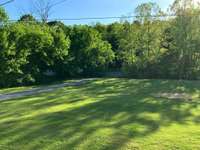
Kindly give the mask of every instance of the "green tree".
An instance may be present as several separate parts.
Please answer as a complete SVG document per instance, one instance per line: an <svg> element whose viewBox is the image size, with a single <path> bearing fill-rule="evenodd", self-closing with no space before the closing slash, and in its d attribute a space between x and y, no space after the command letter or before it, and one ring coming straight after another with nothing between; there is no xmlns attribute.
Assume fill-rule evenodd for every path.
<svg viewBox="0 0 200 150"><path fill-rule="evenodd" d="M4 9L1 7L0 8L0 25L4 22L8 20L8 16Z"/></svg>
<svg viewBox="0 0 200 150"><path fill-rule="evenodd" d="M32 22L36 22L36 19L30 14L26 14L22 16L21 16L19 20L21 22L27 22L31 23Z"/></svg>
<svg viewBox="0 0 200 150"><path fill-rule="evenodd" d="M170 48L177 52L176 53L177 60L175 65L178 75L177 75L179 79L192 79L196 78L199 74L200 68L199 69L200 63L200 53L199 49L200 37L200 30L199 32L200 21L199 17L200 11L200 6L195 3L192 3L195 1L185 0L176 0L172 6L172 10L175 15L177 16L172 23L172 35L174 38L173 42L173 46L174 47Z"/></svg>
<svg viewBox="0 0 200 150"><path fill-rule="evenodd" d="M156 73L152 66L159 60L158 58L162 55L163 51L160 47L162 38L162 34L166 26L164 21L160 20L159 16L164 14L156 3L146 3L138 6L135 11L137 16L137 21L136 21L129 25L129 24L126 25L123 38L121 39L121 43L120 47L125 50L123 50L124 63L125 71L135 76L144 77L150 77L154 75Z"/></svg>
<svg viewBox="0 0 200 150"><path fill-rule="evenodd" d="M27 32L25 36L23 36L20 40L20 44L22 48L31 51L31 55L29 57L29 63L25 66L24 70L27 74L31 75L34 80L40 80L43 76L43 74L46 70L54 68L55 62L59 61L64 60L68 53L70 42L69 38L67 38L62 30L55 30L48 27L44 25L41 26L37 25L33 25Z"/></svg>
<svg viewBox="0 0 200 150"><path fill-rule="evenodd" d="M144 3L140 5L135 9L135 13L137 17L137 18L140 22L144 24L152 21L157 19L157 17L161 16L165 15L164 14L160 7L157 3L149 2L148 3Z"/></svg>
<svg viewBox="0 0 200 150"><path fill-rule="evenodd" d="M114 58L114 54L111 48L111 45L106 41L102 40L102 38L99 32L91 27L87 26L73 26L75 27L71 30L70 37L71 41L70 56L69 66L70 64L70 70L73 70L73 74L79 74L88 75L95 74L96 71L100 69L100 70L105 69L105 68L113 59Z"/></svg>
<svg viewBox="0 0 200 150"><path fill-rule="evenodd" d="M7 27L2 28L0 34L2 41L0 45L0 71L1 69L0 84L3 86L9 86L21 84L27 84L32 83L39 82L43 79L45 71L49 69L53 70L54 66L55 66L55 62L60 61L65 59L68 54L68 50L70 45L70 40L67 38L62 30L57 30L50 28L46 25L30 24L25 24L17 23L11 25Z"/></svg>
<svg viewBox="0 0 200 150"><path fill-rule="evenodd" d="M1 71L0 78L0 86L11 86L21 84L20 78L23 76L22 66L28 63L28 55L30 55L30 52L25 50L26 49L17 48L19 47L20 37L24 35L25 34L24 29L22 26L17 26L19 27L9 25L8 26L4 26L4 27L0 29L0 40L1 38L0 47L0 73Z"/></svg>

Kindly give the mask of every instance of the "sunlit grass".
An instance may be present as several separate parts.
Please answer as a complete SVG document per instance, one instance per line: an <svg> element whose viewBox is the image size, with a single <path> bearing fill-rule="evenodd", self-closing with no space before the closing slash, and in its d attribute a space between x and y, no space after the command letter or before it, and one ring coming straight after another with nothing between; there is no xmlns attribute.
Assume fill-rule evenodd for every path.
<svg viewBox="0 0 200 150"><path fill-rule="evenodd" d="M118 79L97 79L84 85L73 87L67 87L55 90L54 92L40 94L23 98L0 102L0 149L22 150L48 149L53 150L57 149L70 150L76 149L79 150L116 150L120 149L125 150L132 150L137 149L146 150L165 149L196 150L200 149L200 101L199 97L200 81L178 81L156 80L140 80ZM152 95L161 92L184 92L192 95L193 99L189 101L185 100L173 100L153 97ZM3 90L11 92L7 88Z"/></svg>
<svg viewBox="0 0 200 150"><path fill-rule="evenodd" d="M4 89L0 89L0 94L2 94L7 93L5 94L11 93L18 92L30 89L33 87L30 86L28 87L17 87Z"/></svg>

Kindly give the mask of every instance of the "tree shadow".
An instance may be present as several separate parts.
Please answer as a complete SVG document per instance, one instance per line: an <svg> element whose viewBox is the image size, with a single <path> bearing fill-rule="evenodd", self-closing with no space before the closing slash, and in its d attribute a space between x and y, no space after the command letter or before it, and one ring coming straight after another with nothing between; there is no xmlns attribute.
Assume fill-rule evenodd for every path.
<svg viewBox="0 0 200 150"><path fill-rule="evenodd" d="M1 141L5 145L13 145L26 148L31 149L41 149L47 147L54 150L58 145L66 149L72 149L83 146L83 149L94 149L93 141L97 138L92 138L98 136L102 139L100 149L105 150L114 149L116 150L122 148L129 140L149 135L154 133L162 127L169 126L173 123L182 124L187 124L188 120L199 125L199 118L193 115L192 110L196 109L199 105L199 101L197 100L190 103L183 101L173 101L166 99L157 99L152 97L150 93L166 91L174 91L182 89L188 92L195 92L200 88L199 84L194 84L187 81L183 81L184 83L176 81L146 80L109 79L105 80L97 80L83 86L76 87L76 89L70 87L47 94L41 94L36 97L28 97L29 100L20 99L6 102L0 102L0 105L10 106L12 108L5 111L0 111L0 118L6 120L2 122L0 121L0 134L0 145ZM52 107L59 106L62 105L71 106L70 108L66 108L58 111L50 111ZM44 109L50 110L28 117L26 115ZM10 110L14 108L19 108L19 110Z"/></svg>

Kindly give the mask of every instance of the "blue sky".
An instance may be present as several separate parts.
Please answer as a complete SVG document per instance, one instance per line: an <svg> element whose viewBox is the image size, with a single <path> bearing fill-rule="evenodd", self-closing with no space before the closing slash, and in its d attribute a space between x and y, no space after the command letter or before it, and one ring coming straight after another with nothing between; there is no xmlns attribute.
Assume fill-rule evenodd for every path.
<svg viewBox="0 0 200 150"><path fill-rule="evenodd" d="M120 0L66 0L66 2L56 6L52 11L50 18L72 18L99 17L103 17L128 15L133 12L136 7L140 4L145 2L149 2L149 1L158 3L161 7L162 9L166 10L173 1L174 0ZM30 12L33 8L32 3L33 5L33 0L15 0L15 1L5 6L5 8L7 11L10 17L10 19L18 19L22 14ZM113 19L109 20L92 20L70 21L65 21L66 24L85 24L97 22L106 23L110 23L114 21L117 21L117 19ZM54 1L56 0L51 0Z"/></svg>

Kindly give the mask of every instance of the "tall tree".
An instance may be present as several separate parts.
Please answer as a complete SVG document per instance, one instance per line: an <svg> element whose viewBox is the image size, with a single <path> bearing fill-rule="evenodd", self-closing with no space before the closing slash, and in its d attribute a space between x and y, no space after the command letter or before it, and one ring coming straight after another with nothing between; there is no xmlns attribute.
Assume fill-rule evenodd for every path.
<svg viewBox="0 0 200 150"><path fill-rule="evenodd" d="M174 41L174 49L177 53L177 65L178 75L180 79L187 79L194 78L199 73L200 69L199 70L200 60L200 48L199 50L200 42L200 33L199 29L200 23L200 5L199 5L192 0L176 0L172 6L171 10L172 10L175 15L177 16L172 24L172 25L173 32L172 33L174 38L173 43Z"/></svg>
<svg viewBox="0 0 200 150"><path fill-rule="evenodd" d="M53 8L58 5L65 2L67 0L53 0L55 1L51 0L35 0L34 2L33 0L33 5L34 13L38 16L39 16L42 21L46 23L51 15L52 13Z"/></svg>
<svg viewBox="0 0 200 150"><path fill-rule="evenodd" d="M38 82L42 80L44 76L44 72L50 69L54 68L56 62L64 60L66 56L67 58L70 41L68 37L66 37L63 31L58 29L56 30L45 25L35 24L28 24L16 23L0 28L0 36L1 40L0 45L0 86L10 86L29 83L33 83Z"/></svg>
<svg viewBox="0 0 200 150"><path fill-rule="evenodd" d="M152 20L159 18L159 16L163 16L164 14L163 12L157 3L150 2L148 3L144 3L140 5L135 9L135 13L137 17L137 18L141 23L145 23L150 21L154 21Z"/></svg>
<svg viewBox="0 0 200 150"><path fill-rule="evenodd" d="M72 71L76 74L88 75L93 73L94 74L100 69L104 69L113 59L114 58L114 54L111 48L111 45L106 41L102 40L101 34L96 30L91 27L87 26L74 26L74 28L72 29L70 34L71 44L70 52L69 53L71 57L69 63L71 70Z"/></svg>
<svg viewBox="0 0 200 150"><path fill-rule="evenodd" d="M4 9L1 7L0 8L0 24L1 24L6 21L8 20L8 16Z"/></svg>
<svg viewBox="0 0 200 150"><path fill-rule="evenodd" d="M124 36L121 41L121 48L124 49L124 54L125 64L128 68L125 70L132 72L134 73L132 74L142 73L139 75L146 75L144 74L150 75L152 71L150 70L152 64L156 63L161 54L160 47L161 41L161 37L164 27L165 26L163 21L158 17L164 14L163 13L160 8L156 3L145 3L138 6L135 11L137 16L137 20L133 23L125 28L124 32Z"/></svg>

